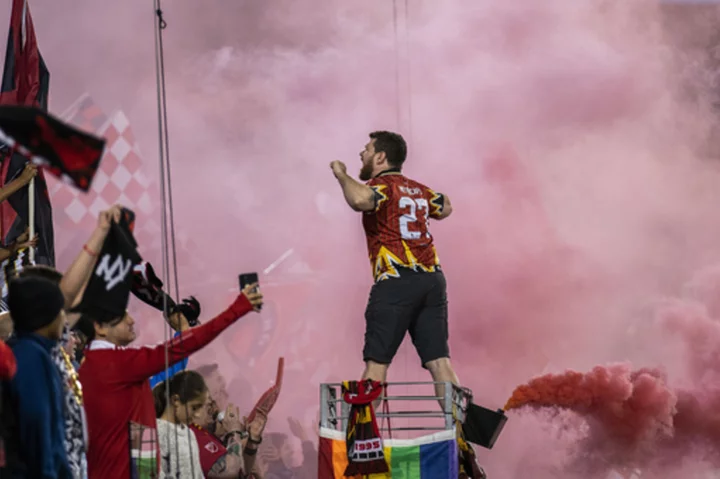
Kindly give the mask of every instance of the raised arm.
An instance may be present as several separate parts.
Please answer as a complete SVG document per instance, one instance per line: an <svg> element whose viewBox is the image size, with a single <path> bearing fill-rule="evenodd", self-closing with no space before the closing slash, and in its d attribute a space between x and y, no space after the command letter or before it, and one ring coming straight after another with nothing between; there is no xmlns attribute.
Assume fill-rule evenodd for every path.
<svg viewBox="0 0 720 479"><path fill-rule="evenodd" d="M64 275L60 283L60 287L65 297L66 302L65 307L69 309L78 302L82 290L86 287L96 263L97 257L101 250L110 228L112 221L120 221L121 210L121 206L115 204L111 209L101 212L98 219L98 224L89 239ZM75 315L74 320L70 326L71 328L80 316Z"/></svg>
<svg viewBox="0 0 720 479"><path fill-rule="evenodd" d="M31 163L28 163L20 175L2 188L0 188L0 202L7 200L12 195L30 182L37 174L37 166Z"/></svg>
<svg viewBox="0 0 720 479"><path fill-rule="evenodd" d="M168 342L151 347L129 348L124 350L127 356L127 373L134 380L142 381L164 370L166 365L165 350L167 344L169 364L174 364L188 357L208 344L227 328L247 313L258 310L262 304L262 294L254 291L258 284L254 284L246 287L231 306L218 316L204 324L185 331L180 335Z"/></svg>
<svg viewBox="0 0 720 479"><path fill-rule="evenodd" d="M240 445L238 444L228 448L228 452L216 461L208 472L207 479L236 479L243 476L240 475L244 470L242 462L242 458L239 453Z"/></svg>
<svg viewBox="0 0 720 479"><path fill-rule="evenodd" d="M256 459L258 448L262 442L262 436L268 419L264 414L258 413L248 425L247 429L248 435L247 442L243 454L243 461L246 474L249 474L256 467Z"/></svg>
<svg viewBox="0 0 720 479"><path fill-rule="evenodd" d="M242 446L240 441L234 437L229 439L227 446L227 452L216 461L208 472L207 479L235 479L239 478L245 469L242 454Z"/></svg>
<svg viewBox="0 0 720 479"><path fill-rule="evenodd" d="M351 177L347 174L345 164L339 161L333 161L330 165L334 175L338 181L342 189L346 201L351 208L356 211L374 211L376 202L375 199L375 190L369 186L359 182Z"/></svg>

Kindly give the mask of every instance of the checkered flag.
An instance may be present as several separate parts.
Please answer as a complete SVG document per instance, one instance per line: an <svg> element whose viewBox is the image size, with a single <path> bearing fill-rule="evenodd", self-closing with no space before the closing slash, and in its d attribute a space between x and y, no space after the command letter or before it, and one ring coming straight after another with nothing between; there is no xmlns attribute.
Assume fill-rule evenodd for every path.
<svg viewBox="0 0 720 479"><path fill-rule="evenodd" d="M84 94L61 115L64 120L84 130L107 139L104 155L88 192L84 193L53 178L48 177L48 185L53 207L56 229L61 233L56 235L56 254L61 265L69 263L77 253L78 245L85 241L89 232L95 227L99 213L117 202L137 213L134 235L138 243L141 256L150 262L159 264L162 258L160 216L160 196L158 183L144 174L149 169L144 164L135 138L127 117L121 110L108 117L104 114L89 94ZM190 232L179 229L176 233L178 266L191 268L199 273L207 266L193 253L199 249L190 236Z"/></svg>
<svg viewBox="0 0 720 479"><path fill-rule="evenodd" d="M88 93L85 93L74 102L61 116L64 121L71 124L84 131L91 133L98 133L107 121L107 117L104 113Z"/></svg>
<svg viewBox="0 0 720 479"><path fill-rule="evenodd" d="M134 211L138 215L135 236L142 249L160 246L160 227L153 215L156 200L159 196L157 187L145 174L138 146L126 115L122 111L118 111L103 121L101 125L94 133L107 139L107 145L99 168L87 193L83 193L72 187L58 181L48 180L50 193L55 215L56 229L67 232L73 230L89 231L93 229L100 212L118 203ZM105 117L89 95L84 95L66 112L68 120L82 128L94 128ZM71 250L70 243L77 243L72 234L58 235L58 243L65 237L67 244L57 245L59 251Z"/></svg>

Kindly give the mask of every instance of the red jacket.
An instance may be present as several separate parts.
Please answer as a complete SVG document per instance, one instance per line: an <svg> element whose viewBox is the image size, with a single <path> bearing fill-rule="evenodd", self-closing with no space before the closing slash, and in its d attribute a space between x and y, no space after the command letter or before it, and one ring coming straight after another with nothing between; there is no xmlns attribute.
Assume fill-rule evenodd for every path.
<svg viewBox="0 0 720 479"><path fill-rule="evenodd" d="M154 402L148 379L152 376L164 370L166 365L165 350L167 344L170 365L179 361L204 347L238 319L253 309L246 296L240 295L228 309L215 318L200 326L190 329L171 341L153 346L131 347L118 347L106 341L96 340L91 343L79 371L79 378L83 388L89 435L87 461L89 479L131 479L129 423L133 422L154 430L156 426ZM156 457L158 448L156 441L154 447L143 446L145 453Z"/></svg>

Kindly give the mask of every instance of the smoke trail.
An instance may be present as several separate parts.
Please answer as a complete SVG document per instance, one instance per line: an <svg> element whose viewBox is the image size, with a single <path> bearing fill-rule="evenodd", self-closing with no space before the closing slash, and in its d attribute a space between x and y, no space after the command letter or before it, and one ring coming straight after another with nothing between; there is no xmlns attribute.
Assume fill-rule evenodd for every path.
<svg viewBox="0 0 720 479"><path fill-rule="evenodd" d="M666 386L666 379L660 371L647 369L634 371L627 365L615 365L607 367L598 366L586 374L570 371L563 374L548 374L534 379L525 385L517 387L505 407L506 411L526 406L567 408L589 418L608 439L629 448L633 448L644 442L656 441L666 437L672 428L677 396Z"/></svg>
<svg viewBox="0 0 720 479"><path fill-rule="evenodd" d="M658 311L639 320L632 313L655 297L676 293L687 276L720 259L719 170L707 158L717 121L711 109L715 71L706 64L701 51L717 29L716 10L686 6L698 15L662 15L655 1L510 2L503 0L421 0L409 2L409 70L413 118L406 173L451 196L456 213L432 229L448 280L452 359L464 384L473 389L480 404L496 408L516 384L539 374L630 360L632 364L662 366L672 383L649 371L634 379L632 371L604 375L613 387L613 408L595 406L594 415L567 410L517 411L493 451L479 453L492 478L591 477L572 469L583 455L601 448L584 439L609 435L624 444L656 444L663 436L663 386L677 395L674 431L699 439L696 456L681 448L685 464L669 466L660 477L696 477L712 431L697 433L713 406L713 321L718 307L706 299L716 296L706 280L698 279L708 290L689 288L684 298L702 302L694 316L703 323L696 332L666 334ZM294 255L263 279L264 291L278 312L249 317L190 364L218 361L230 385L241 374L263 391L279 355L288 358L288 386L277 410L315 420L318 382L354 378L361 369L363 314L370 278L359 218L345 207L326 163L335 158L352 163L370 130L397 127L391 3L354 0L292 1L168 0L164 1L173 174L178 230L194 240L183 254L206 267L181 266L181 294L196 294L208 313L221 310L236 290L239 271L264 270L292 247ZM155 170L156 119L152 43L152 14L145 1L111 2L31 0L43 53L53 75L51 109L57 112L88 90L108 114L120 108L128 114L150 172ZM641 426L646 442L612 422L643 396L646 387L660 402ZM428 379L408 344L389 371L391 380ZM162 319L142 317L141 342L159 339ZM696 343L689 348L675 341L685 333ZM238 382L234 394L252 396Z"/></svg>

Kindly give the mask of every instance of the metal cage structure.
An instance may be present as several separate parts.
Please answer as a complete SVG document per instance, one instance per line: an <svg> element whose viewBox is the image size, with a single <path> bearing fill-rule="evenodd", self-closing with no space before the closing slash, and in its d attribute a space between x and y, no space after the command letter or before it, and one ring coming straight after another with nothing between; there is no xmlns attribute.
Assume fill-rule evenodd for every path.
<svg viewBox="0 0 720 479"><path fill-rule="evenodd" d="M470 389L458 387L449 382L392 382L385 385L379 400L388 404L390 412L377 411L376 416L380 424L385 423L390 427L381 427L381 433L393 431L439 431L454 430L457 422L463 423L467 409L472 400L472 393ZM346 430L350 412L350 406L342 398L341 383L322 383L320 387L320 427L335 430L342 432ZM430 389L430 393L402 395L393 394L393 389L411 386L423 389ZM406 427L392 427L392 420L398 418L416 420L419 424ZM422 405L422 409L417 408L396 410L393 404L404 403ZM444 385L444 395L438 396L434 390L436 385Z"/></svg>

